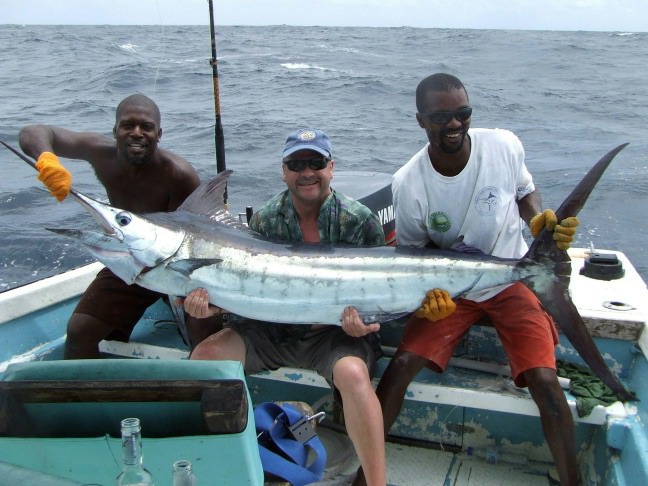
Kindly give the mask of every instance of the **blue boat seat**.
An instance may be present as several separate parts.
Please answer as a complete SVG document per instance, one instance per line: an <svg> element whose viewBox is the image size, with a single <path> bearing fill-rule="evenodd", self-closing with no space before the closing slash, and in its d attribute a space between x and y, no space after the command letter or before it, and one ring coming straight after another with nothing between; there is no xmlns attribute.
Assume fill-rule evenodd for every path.
<svg viewBox="0 0 648 486"><path fill-rule="evenodd" d="M27 474L40 479L28 480L25 484L41 484L40 476L61 478L82 484L112 484L120 470L121 456L120 421L127 417L140 417L142 425L142 442L145 464L160 484L167 484L174 460L185 459L191 461L196 475L205 484L215 481L222 486L263 485L263 476L250 398L241 363L233 361L215 361L102 359L95 360L47 361L12 364L6 370L0 383L0 441L2 466L11 470L13 476Z"/></svg>
<svg viewBox="0 0 648 486"><path fill-rule="evenodd" d="M232 433L239 433L247 427L248 407L247 391L244 379L232 377L240 364L233 362L218 363L183 361L168 362L145 360L108 359L104 360L79 360L23 363L11 365L0 383L0 399L5 405L6 413L0 419L0 434L14 436L49 437L94 437L107 434L114 437L119 437L121 419L127 417L139 417L146 435L150 437L160 437Z"/></svg>

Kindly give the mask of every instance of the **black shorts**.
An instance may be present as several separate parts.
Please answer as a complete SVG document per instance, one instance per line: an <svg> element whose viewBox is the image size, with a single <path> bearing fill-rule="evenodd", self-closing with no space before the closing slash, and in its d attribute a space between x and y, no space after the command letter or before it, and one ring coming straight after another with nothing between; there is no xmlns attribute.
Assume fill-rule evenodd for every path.
<svg viewBox="0 0 648 486"><path fill-rule="evenodd" d="M117 336L123 339L127 339L135 326L143 315L147 308L166 295L155 292L136 285L128 285L108 269L104 268L97 275L83 294L74 312L91 316L114 328L118 332Z"/></svg>

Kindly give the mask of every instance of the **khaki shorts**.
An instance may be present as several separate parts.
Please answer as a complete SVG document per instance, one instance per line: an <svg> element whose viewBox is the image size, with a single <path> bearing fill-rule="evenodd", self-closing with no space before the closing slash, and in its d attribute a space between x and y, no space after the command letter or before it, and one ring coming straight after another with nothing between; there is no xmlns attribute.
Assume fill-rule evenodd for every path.
<svg viewBox="0 0 648 486"><path fill-rule="evenodd" d="M522 373L533 368L549 368L556 369L555 348L558 342L558 335L553 319L545 312L537 298L527 287L518 282L508 287L494 297L483 302L478 302L462 299L457 299L457 309L453 314L439 321L432 322L424 318L413 318L407 323L400 349L427 358L430 362L428 366L437 371L445 370L455 348L464 335L473 324L486 316L493 324L505 350L510 363L512 375L517 386L523 387L527 384Z"/></svg>
<svg viewBox="0 0 648 486"><path fill-rule="evenodd" d="M231 319L225 326L237 332L243 339L246 345L246 357L245 370L249 375L267 370L274 370L284 366L313 370L325 378L333 388L333 367L340 358L353 355L363 360L367 365L370 377L374 376L377 358L380 357L380 349L377 336L374 334L360 338L349 336L338 326L330 325L305 329L302 325L277 324L243 319ZM293 332L283 333L288 328L293 328L300 337L294 338Z"/></svg>

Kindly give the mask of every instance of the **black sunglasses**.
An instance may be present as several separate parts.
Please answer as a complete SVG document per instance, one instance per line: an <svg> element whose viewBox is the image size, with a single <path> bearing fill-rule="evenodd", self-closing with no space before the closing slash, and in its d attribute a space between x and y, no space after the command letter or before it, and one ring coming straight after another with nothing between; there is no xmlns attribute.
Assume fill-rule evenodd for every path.
<svg viewBox="0 0 648 486"><path fill-rule="evenodd" d="M420 113L420 115L427 119L431 123L440 125L444 125L448 123L455 118L462 122L464 122L470 118L472 114L472 107L465 107L455 111L440 111L432 113Z"/></svg>
<svg viewBox="0 0 648 486"><path fill-rule="evenodd" d="M323 169L327 166L331 159L327 157L321 157L323 158L305 159L294 159L284 160L283 162L290 171L297 172L301 172L308 166L311 170L318 171Z"/></svg>

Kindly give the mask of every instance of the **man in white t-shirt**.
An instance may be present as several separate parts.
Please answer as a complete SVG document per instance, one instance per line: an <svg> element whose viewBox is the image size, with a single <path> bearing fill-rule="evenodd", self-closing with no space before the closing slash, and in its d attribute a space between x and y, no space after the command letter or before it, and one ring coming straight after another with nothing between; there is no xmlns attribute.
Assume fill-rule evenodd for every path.
<svg viewBox="0 0 648 486"><path fill-rule="evenodd" d="M465 87L457 77L440 73L424 78L416 90L417 120L430 142L394 175L392 186L395 208L397 241L399 245L448 248L461 236L465 244L486 254L500 257L521 258L528 249L522 233L527 222L534 237L544 228L554 232L554 239L560 248L568 248L578 223L577 218L569 218L556 225L554 211L542 211L541 198L525 165L523 148L519 139L507 129L470 129L472 110ZM520 282L469 294L455 302L457 310L436 322L415 315L407 324L401 344L380 381L377 392L382 405L386 432L390 428L400 411L408 384L424 366L440 372L445 369L455 347L473 324L484 316L489 318L497 330L511 365L513 379L518 386L527 386L540 411L542 426L562 485L576 485L578 476L572 415L556 375L555 345L559 342L553 319L544 311L535 295Z"/></svg>

